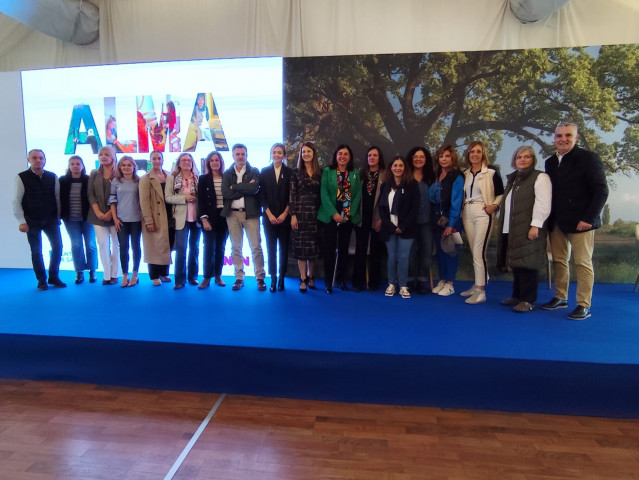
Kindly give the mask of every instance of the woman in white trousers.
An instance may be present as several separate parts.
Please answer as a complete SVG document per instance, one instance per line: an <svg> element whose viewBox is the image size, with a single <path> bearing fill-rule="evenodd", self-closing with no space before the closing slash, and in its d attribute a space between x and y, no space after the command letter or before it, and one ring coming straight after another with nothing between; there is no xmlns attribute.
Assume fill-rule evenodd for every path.
<svg viewBox="0 0 639 480"><path fill-rule="evenodd" d="M486 251L495 215L498 210L504 190L503 184L499 171L490 165L483 142L477 141L472 141L466 151L464 157L467 168L464 172L465 181L464 186L464 206L462 212L463 229L466 234L473 259L474 277L475 275L474 286L460 294L467 298L465 302L469 304L478 304L486 301L485 287L488 279Z"/></svg>

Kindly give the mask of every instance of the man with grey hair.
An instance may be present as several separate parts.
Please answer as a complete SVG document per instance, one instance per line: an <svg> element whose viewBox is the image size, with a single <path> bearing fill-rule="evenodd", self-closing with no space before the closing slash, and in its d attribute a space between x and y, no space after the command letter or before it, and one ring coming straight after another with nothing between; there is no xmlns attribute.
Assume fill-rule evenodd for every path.
<svg viewBox="0 0 639 480"><path fill-rule="evenodd" d="M553 260L555 291L554 297L541 307L546 310L553 310L567 307L568 290L570 277L569 270L569 262L572 251L577 277L577 306L567 317L573 320L583 320L591 316L591 303L594 278L592 259L594 247L594 230L601 226L601 213L608 196L608 188L603 164L598 154L575 145L578 139L578 126L573 123L561 123L555 128L554 141L557 151L545 161L545 170L552 180L552 207L549 221L550 241Z"/></svg>
<svg viewBox="0 0 639 480"><path fill-rule="evenodd" d="M25 233L31 250L32 266L38 281L37 290L47 290L49 285L59 288L63 288L67 286L59 278L59 268L62 252L62 242L60 230L60 192L58 177L51 172L43 170L47 160L44 153L41 149L32 149L28 153L29 168L18 174L15 180L15 193L13 201L13 211L19 225L19 231ZM46 234L51 247L49 267L49 279L45 269L42 251L42 233Z"/></svg>

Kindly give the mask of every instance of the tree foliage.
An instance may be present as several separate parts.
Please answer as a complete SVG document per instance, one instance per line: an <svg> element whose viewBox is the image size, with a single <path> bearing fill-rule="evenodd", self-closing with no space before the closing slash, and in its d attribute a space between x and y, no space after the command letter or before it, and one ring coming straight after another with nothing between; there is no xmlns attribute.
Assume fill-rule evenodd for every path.
<svg viewBox="0 0 639 480"><path fill-rule="evenodd" d="M608 174L639 172L639 82L637 74L638 45L619 45L596 48L573 48L470 52L289 58L285 60L285 129L287 142L295 148L303 141L314 141L325 163L338 143L349 143L360 155L368 145L377 144L387 155L406 152L414 145L425 145L432 150L445 142L461 147L476 139L484 140L492 152L500 151L505 136L536 146L546 156L553 152L552 134L559 121L573 121L579 125L582 145L599 153L606 165Z"/></svg>

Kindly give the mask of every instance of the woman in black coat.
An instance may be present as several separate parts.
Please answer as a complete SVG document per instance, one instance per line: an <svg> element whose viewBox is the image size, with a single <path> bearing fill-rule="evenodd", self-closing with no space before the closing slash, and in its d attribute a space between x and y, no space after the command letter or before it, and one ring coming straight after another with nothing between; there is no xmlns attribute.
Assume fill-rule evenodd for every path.
<svg viewBox="0 0 639 480"><path fill-rule="evenodd" d="M419 210L420 200L419 188L410 171L409 167L401 156L397 155L393 159L389 169L391 174L389 179L382 185L379 197L378 209L381 222L380 237L385 241L388 254L388 286L385 292L385 296L393 296L399 286L399 292L403 299L411 297L407 282L410 250L417 234L417 215Z"/></svg>
<svg viewBox="0 0 639 480"><path fill-rule="evenodd" d="M276 143L271 148L271 165L261 170L260 179L260 200L264 210L263 225L266 238L268 261L268 269L271 280L270 292L278 290L283 291L285 287L284 280L287 271L291 222L289 214L290 186L292 170L283 162L286 158L284 144ZM279 243L279 263L277 257ZM279 264L279 281L278 278L278 262Z"/></svg>
<svg viewBox="0 0 639 480"><path fill-rule="evenodd" d="M215 283L219 286L226 286L225 282L221 278L226 240L228 236L228 230L226 218L220 215L223 205L223 200L221 191L222 185L222 177L224 170L224 162L220 152L214 151L206 157L205 166L206 174L199 177L198 186L198 215L201 221L204 240L203 255L203 279L197 288L204 289L210 285L211 278L215 277Z"/></svg>

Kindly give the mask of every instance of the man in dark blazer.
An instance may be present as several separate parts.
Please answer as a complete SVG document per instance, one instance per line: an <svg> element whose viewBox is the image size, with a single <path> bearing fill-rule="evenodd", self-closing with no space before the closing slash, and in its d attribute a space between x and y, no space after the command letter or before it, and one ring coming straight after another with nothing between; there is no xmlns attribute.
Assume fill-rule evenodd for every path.
<svg viewBox="0 0 639 480"><path fill-rule="evenodd" d="M260 178L260 199L264 211L263 222L268 258L268 270L271 277L271 292L285 289L284 279L287 271L290 231L291 232L289 209L289 203L290 185L292 170L284 164L285 151L283 144L275 144L271 149L272 164L261 171ZM278 269L277 246L279 242L279 281L278 278Z"/></svg>
<svg viewBox="0 0 639 480"><path fill-rule="evenodd" d="M573 123L562 123L555 128L554 143L558 151L545 161L545 170L552 180L552 207L549 224L555 286L555 296L541 308L548 310L566 308L569 283L569 262L572 250L577 276L577 306L568 317L573 320L583 320L591 316L591 304L594 276L592 261L594 246L594 230L601 226L601 213L608 196L608 189L604 167L600 158L596 153L576 146L578 135L578 127Z"/></svg>

